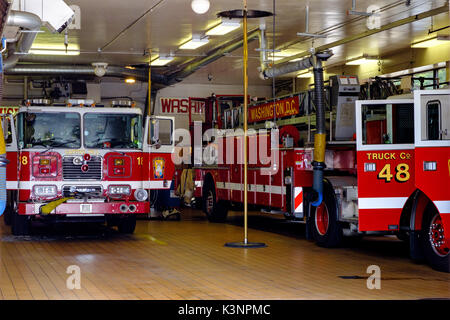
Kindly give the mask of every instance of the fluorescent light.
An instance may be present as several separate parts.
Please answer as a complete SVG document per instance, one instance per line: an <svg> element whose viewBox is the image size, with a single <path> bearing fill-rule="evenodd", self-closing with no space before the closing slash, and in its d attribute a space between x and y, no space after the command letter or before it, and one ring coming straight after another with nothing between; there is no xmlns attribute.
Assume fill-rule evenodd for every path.
<svg viewBox="0 0 450 320"><path fill-rule="evenodd" d="M125 82L129 84L133 84L137 81L133 78L128 78L124 80L126 81Z"/></svg>
<svg viewBox="0 0 450 320"><path fill-rule="evenodd" d="M269 62L274 61L278 61L284 58L285 57L281 57L275 56L276 57L269 56L268 59Z"/></svg>
<svg viewBox="0 0 450 320"><path fill-rule="evenodd" d="M186 50L193 50L198 48L208 43L209 41L210 40L206 37L201 39L202 38L197 37L193 37L192 39L185 43L180 46L179 49Z"/></svg>
<svg viewBox="0 0 450 320"><path fill-rule="evenodd" d="M379 60L377 59L363 57L358 59L357 59L346 62L346 65L360 65L370 63L376 62Z"/></svg>
<svg viewBox="0 0 450 320"><path fill-rule="evenodd" d="M214 36L217 35L224 35L240 27L240 21L233 20L227 19L229 20L222 20L222 22L209 30L206 33L206 35Z"/></svg>
<svg viewBox="0 0 450 320"><path fill-rule="evenodd" d="M67 48L62 44L46 43L35 43L37 44L33 44L28 53L30 54L41 55L67 55L71 56L80 55L80 48L78 44L72 44L72 43L67 46Z"/></svg>
<svg viewBox="0 0 450 320"><path fill-rule="evenodd" d="M291 56L295 55L299 53L299 51L295 49L286 49L275 53L271 52L268 55L269 61L278 61ZM293 62L301 60L303 58L297 58L299 59L289 60L289 62Z"/></svg>
<svg viewBox="0 0 450 320"><path fill-rule="evenodd" d="M422 40L411 44L411 48L428 48L437 46L446 43L450 43L450 36L440 35L437 36L432 38Z"/></svg>
<svg viewBox="0 0 450 320"><path fill-rule="evenodd" d="M314 75L310 72L305 72L307 73L302 73L297 75L297 78L310 78Z"/></svg>
<svg viewBox="0 0 450 320"><path fill-rule="evenodd" d="M167 64L173 60L173 57L167 56L160 56L152 61L151 62L151 66L163 66Z"/></svg>
<svg viewBox="0 0 450 320"><path fill-rule="evenodd" d="M67 50L67 53L65 49L61 50L57 50L39 49L30 49L28 53L30 54L39 55L62 55L75 56L80 55L80 51L78 50Z"/></svg>

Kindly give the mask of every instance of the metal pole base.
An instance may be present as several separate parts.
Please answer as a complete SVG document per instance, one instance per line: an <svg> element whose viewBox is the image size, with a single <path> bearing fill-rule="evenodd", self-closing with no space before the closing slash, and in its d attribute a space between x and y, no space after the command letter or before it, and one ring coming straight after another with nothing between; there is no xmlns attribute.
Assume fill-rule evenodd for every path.
<svg viewBox="0 0 450 320"><path fill-rule="evenodd" d="M243 242L233 242L225 243L225 247L240 248L263 248L268 246L264 243L254 242L245 242L241 241Z"/></svg>

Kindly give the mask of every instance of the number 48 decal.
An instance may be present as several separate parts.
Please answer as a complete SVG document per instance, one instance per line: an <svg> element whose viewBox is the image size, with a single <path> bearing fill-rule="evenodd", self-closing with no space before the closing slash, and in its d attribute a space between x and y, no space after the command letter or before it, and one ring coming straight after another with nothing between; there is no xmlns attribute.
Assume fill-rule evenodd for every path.
<svg viewBox="0 0 450 320"><path fill-rule="evenodd" d="M401 163L396 166L395 171L395 180L399 182L405 182L409 180L410 179L409 166L409 165L405 163ZM391 172L391 164L386 164L378 174L378 178L380 179L384 179L386 182L390 182L391 180L394 176Z"/></svg>

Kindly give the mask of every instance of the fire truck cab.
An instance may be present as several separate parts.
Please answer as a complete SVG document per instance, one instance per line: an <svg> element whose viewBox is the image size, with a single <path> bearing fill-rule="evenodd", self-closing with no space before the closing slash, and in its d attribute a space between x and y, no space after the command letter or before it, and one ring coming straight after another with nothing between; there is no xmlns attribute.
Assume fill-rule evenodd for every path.
<svg viewBox="0 0 450 320"><path fill-rule="evenodd" d="M164 160L167 144L171 144L171 127L169 127L169 140L165 142L165 134L159 135L159 129L147 122L150 127L144 129L142 111L138 108L106 108L80 104L72 107L40 105L21 107L16 115L7 115L1 118L5 134L8 164L7 169L7 181L8 197L5 221L11 224L13 235L25 235L29 233L32 219L47 222L74 221L78 222L89 221L105 222L109 225L117 226L121 233L133 233L136 225L136 214L148 214L149 210L148 198L150 189L171 187L166 181L170 176L170 162ZM160 120L154 118L152 123L156 125ZM162 150L162 156L158 158L158 149Z"/></svg>
<svg viewBox="0 0 450 320"><path fill-rule="evenodd" d="M450 273L450 233L450 90L423 90L414 92L414 100L396 100L358 101L356 105L357 135L357 181L358 191L357 212L353 209L352 214L358 213L358 232L375 231L394 231L401 238L406 238L410 244L411 258L416 259L424 258L436 269ZM341 205L343 214L347 205Z"/></svg>

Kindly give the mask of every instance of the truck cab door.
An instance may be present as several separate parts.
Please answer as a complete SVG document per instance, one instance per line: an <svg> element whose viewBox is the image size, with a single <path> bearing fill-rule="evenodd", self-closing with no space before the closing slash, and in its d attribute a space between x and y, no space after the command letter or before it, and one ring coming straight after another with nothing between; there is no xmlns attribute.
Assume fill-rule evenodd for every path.
<svg viewBox="0 0 450 320"><path fill-rule="evenodd" d="M450 118L450 90L447 89L443 90L418 90L414 92L416 125L415 138L415 152L416 156L415 161L416 187L424 193L434 204L439 212L443 222L448 227L444 229L450 229ZM446 237L450 234L446 231Z"/></svg>
<svg viewBox="0 0 450 320"><path fill-rule="evenodd" d="M1 114L1 122L6 148L6 157L9 162L6 167L7 190L16 190L18 187L18 149L14 115L10 114Z"/></svg>
<svg viewBox="0 0 450 320"><path fill-rule="evenodd" d="M149 167L145 175L144 173L146 189L170 189L171 183L174 173L175 167L172 159L172 155L174 151L174 134L175 122L174 117L150 116L146 120L144 139L144 159L146 159L144 165Z"/></svg>
<svg viewBox="0 0 450 320"><path fill-rule="evenodd" d="M414 179L415 175L414 148L414 100L407 99L403 100L380 100L356 101L357 160L357 168L359 227L359 231L395 231L399 229L401 212L408 198L415 191Z"/></svg>

